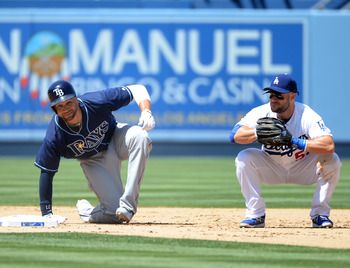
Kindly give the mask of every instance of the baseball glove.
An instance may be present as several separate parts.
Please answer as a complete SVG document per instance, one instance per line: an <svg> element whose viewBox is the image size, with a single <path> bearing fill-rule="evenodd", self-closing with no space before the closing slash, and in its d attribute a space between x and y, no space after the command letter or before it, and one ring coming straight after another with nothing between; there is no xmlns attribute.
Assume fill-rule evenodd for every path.
<svg viewBox="0 0 350 268"><path fill-rule="evenodd" d="M259 119L258 119L256 128L257 140L260 143L265 145L276 146L286 145L290 146L291 144L292 136L287 129L283 121L277 118L268 117L264 117Z"/></svg>

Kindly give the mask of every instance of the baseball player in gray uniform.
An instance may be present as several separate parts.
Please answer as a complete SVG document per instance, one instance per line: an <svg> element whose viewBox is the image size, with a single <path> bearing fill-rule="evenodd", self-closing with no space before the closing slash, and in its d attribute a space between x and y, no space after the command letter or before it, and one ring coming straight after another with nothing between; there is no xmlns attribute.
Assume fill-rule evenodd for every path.
<svg viewBox="0 0 350 268"><path fill-rule="evenodd" d="M53 216L52 205L52 189L54 175L58 170L61 157L78 159L90 187L99 200L99 204L94 208L87 200L78 200L77 206L81 219L91 223L128 223L136 213L141 182L143 178L147 160L151 151L152 143L147 132L156 126L151 111L151 99L144 85L131 85L124 87L110 88L77 96L73 87L68 81L60 80L53 83L48 90L48 95L52 108L55 113L49 125L43 142L36 156L35 165L41 169L39 188L41 215L48 217ZM131 126L117 122L112 112L128 104L135 99L141 112L138 126ZM121 178L121 162L128 159L127 181L124 189Z"/></svg>
<svg viewBox="0 0 350 268"><path fill-rule="evenodd" d="M290 144L281 146L263 145L261 149L249 148L242 151L236 156L236 173L246 205L246 219L240 222L240 227L252 228L265 226L265 203L261 195L261 183L274 184L289 183L306 185L317 184L312 201L312 206L310 214L313 227L329 228L333 226L333 222L329 219L330 211L330 200L338 182L341 163L338 156L334 153L335 147L330 129L326 127L321 117L307 105L294 101L298 93L296 81L289 74L281 74L273 78L271 85L263 90L269 94L269 103L256 107L246 114L233 128L230 137L231 143L248 144L257 141L257 121L261 118L271 117L281 119L290 134Z"/></svg>

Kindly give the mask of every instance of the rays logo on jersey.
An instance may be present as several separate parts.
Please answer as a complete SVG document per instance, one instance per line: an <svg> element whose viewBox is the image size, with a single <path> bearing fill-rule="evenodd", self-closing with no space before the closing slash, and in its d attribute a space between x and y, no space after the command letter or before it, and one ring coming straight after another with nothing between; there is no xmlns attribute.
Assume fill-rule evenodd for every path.
<svg viewBox="0 0 350 268"><path fill-rule="evenodd" d="M74 152L76 158L82 155L83 153L91 151L97 148L102 142L109 128L109 124L105 121L103 121L96 129L89 133L89 135L84 138L84 140L81 139L74 142L66 146L69 148Z"/></svg>

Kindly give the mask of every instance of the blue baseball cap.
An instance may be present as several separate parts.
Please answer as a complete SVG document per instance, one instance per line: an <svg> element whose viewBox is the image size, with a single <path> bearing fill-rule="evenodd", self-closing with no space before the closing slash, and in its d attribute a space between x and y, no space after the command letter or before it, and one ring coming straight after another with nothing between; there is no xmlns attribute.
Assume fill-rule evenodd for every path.
<svg viewBox="0 0 350 268"><path fill-rule="evenodd" d="M283 94L284 93L289 93L291 92L298 93L296 81L288 74L280 74L276 76L275 77L272 81L270 86L263 89L265 91L275 91Z"/></svg>

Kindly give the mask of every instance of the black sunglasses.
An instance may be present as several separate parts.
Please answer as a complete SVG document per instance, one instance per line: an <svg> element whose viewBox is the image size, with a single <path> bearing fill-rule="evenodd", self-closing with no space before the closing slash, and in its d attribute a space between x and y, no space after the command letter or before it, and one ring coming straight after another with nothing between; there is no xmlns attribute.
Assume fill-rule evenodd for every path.
<svg viewBox="0 0 350 268"><path fill-rule="evenodd" d="M282 100L284 99L284 95L283 97L282 93L274 92L270 91L267 93L271 93L270 94L269 98L271 99L272 97L276 97L277 99Z"/></svg>

